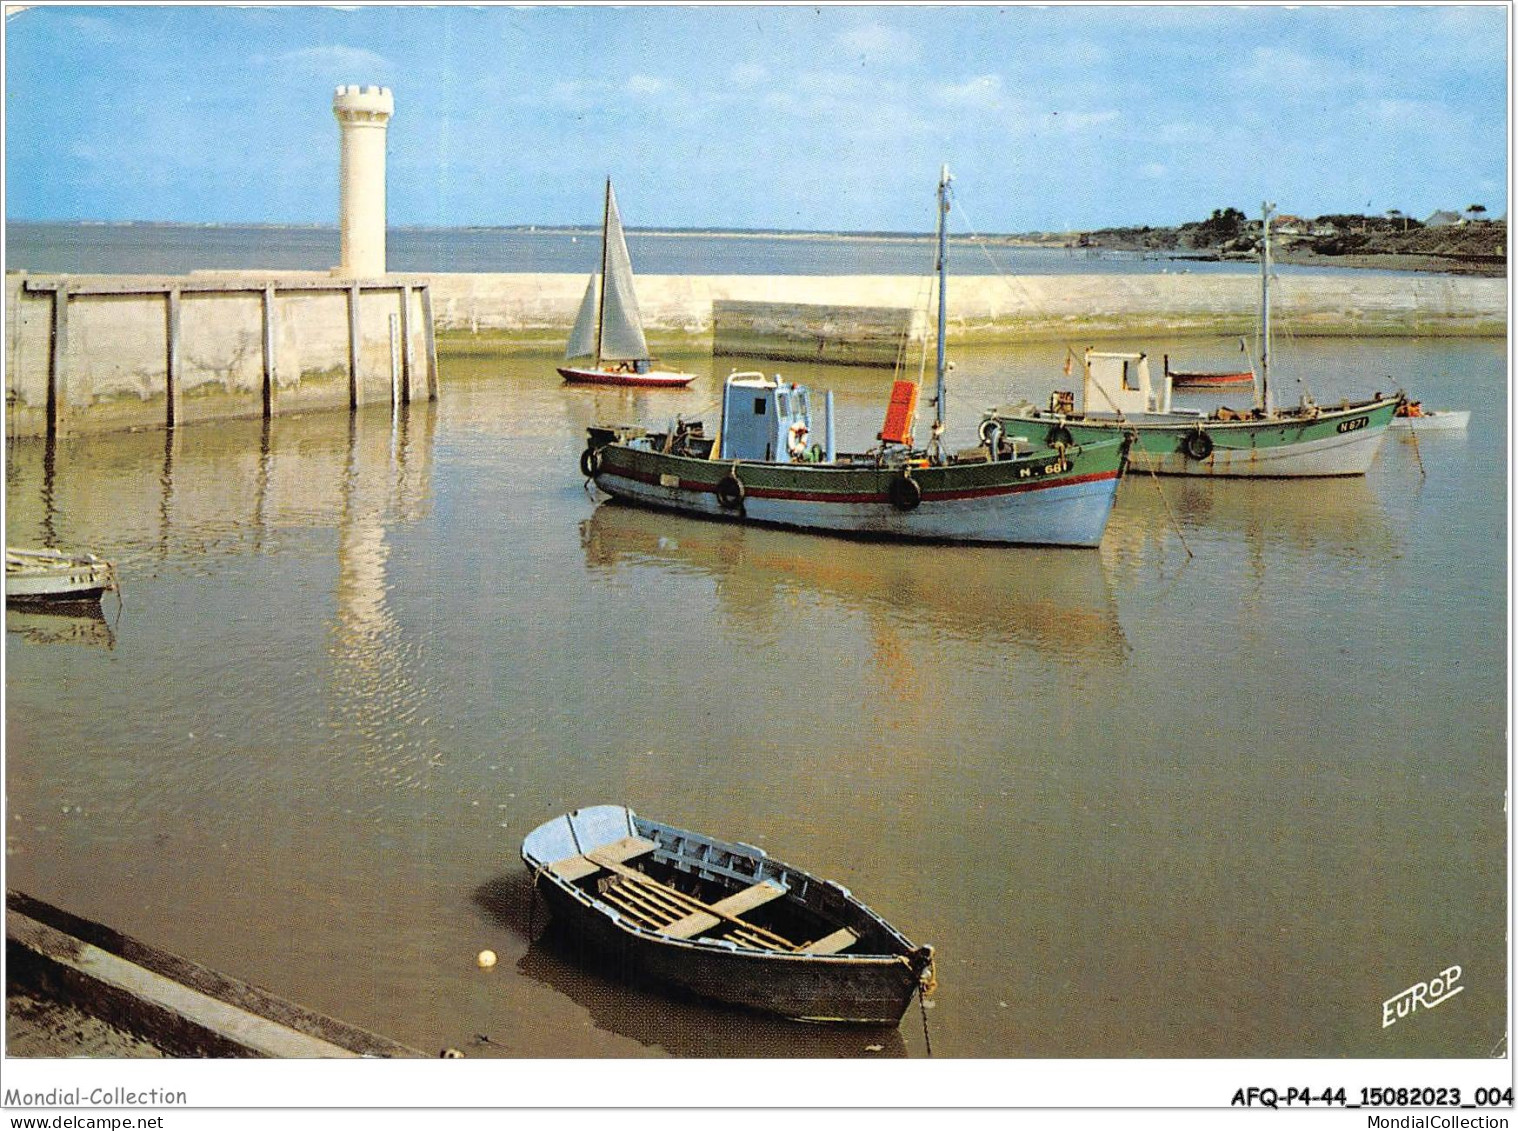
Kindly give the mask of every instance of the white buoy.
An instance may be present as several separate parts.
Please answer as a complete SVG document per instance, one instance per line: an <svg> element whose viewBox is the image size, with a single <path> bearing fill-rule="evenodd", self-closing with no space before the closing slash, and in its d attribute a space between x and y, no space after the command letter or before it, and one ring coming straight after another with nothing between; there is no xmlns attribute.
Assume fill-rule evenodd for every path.
<svg viewBox="0 0 1518 1131"><path fill-rule="evenodd" d="M483 949L477 957L477 961L480 968L484 969L488 969L494 966L497 962L497 955L493 950L487 949Z"/></svg>

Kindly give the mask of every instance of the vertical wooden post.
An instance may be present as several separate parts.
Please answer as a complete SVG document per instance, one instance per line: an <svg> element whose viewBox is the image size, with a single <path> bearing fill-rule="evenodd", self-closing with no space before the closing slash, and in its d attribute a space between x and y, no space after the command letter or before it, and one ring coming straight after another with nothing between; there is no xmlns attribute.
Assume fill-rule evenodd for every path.
<svg viewBox="0 0 1518 1131"><path fill-rule="evenodd" d="M427 362L428 399L434 401L438 400L438 374L434 319L430 285L421 288L423 324Z"/></svg>
<svg viewBox="0 0 1518 1131"><path fill-rule="evenodd" d="M57 434L67 394L68 300L67 283L60 282L53 291L52 334L46 409L46 434L49 440L53 439Z"/></svg>
<svg viewBox="0 0 1518 1131"><path fill-rule="evenodd" d="M166 293L167 345L166 368L166 425L171 428L176 424L178 396L181 378L180 366L181 328L181 295L179 289L170 287Z"/></svg>
<svg viewBox="0 0 1518 1131"><path fill-rule="evenodd" d="M392 313L389 317L390 371L390 402L393 409L401 403L400 389L401 379L401 346L398 314Z"/></svg>
<svg viewBox="0 0 1518 1131"><path fill-rule="evenodd" d="M273 399L276 382L276 366L274 325L275 291L274 284L265 284L263 292L262 315L262 340L263 362L262 385L262 407L263 417L267 420L272 415Z"/></svg>
<svg viewBox="0 0 1518 1131"><path fill-rule="evenodd" d="M403 284L400 289L401 365L401 402L409 404L411 399L413 356L411 341L411 315L412 287L408 284Z"/></svg>
<svg viewBox="0 0 1518 1131"><path fill-rule="evenodd" d="M355 410L359 404L360 321L359 312L361 293L360 285L356 280L349 289L349 410Z"/></svg>

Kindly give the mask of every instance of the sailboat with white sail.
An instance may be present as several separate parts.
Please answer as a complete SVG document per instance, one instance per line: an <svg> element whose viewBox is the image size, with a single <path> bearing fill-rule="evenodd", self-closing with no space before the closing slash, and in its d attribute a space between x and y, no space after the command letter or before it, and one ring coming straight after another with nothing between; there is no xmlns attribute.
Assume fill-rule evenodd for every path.
<svg viewBox="0 0 1518 1131"><path fill-rule="evenodd" d="M591 275L565 352L566 363L588 358L589 364L559 366L558 371L567 382L649 387L681 387L694 380L695 374L656 369L647 346L635 291L632 266L610 177L606 182L601 271Z"/></svg>

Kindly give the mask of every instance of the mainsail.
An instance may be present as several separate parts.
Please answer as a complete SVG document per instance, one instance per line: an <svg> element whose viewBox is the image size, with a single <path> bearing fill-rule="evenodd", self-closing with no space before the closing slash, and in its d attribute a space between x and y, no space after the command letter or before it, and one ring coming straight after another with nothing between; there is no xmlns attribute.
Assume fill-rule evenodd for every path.
<svg viewBox="0 0 1518 1131"><path fill-rule="evenodd" d="M603 237L603 286L597 311L597 275L590 277L566 351L566 358L595 356L598 363L603 360L624 361L648 359L649 353L641 323L634 287L632 266L612 186L608 179Z"/></svg>

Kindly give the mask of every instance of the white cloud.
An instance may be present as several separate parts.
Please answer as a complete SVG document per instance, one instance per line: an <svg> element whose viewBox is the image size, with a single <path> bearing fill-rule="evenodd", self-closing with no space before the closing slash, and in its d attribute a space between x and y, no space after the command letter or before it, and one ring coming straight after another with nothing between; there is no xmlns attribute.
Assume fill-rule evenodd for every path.
<svg viewBox="0 0 1518 1131"><path fill-rule="evenodd" d="M391 71L395 68L388 59L372 51L338 45L326 45L299 49L279 55L272 61L276 64L307 72L318 72L322 74L340 73L352 76L354 81L369 81L379 71Z"/></svg>
<svg viewBox="0 0 1518 1131"><path fill-rule="evenodd" d="M1168 167L1162 163L1152 162L1143 165L1138 168L1137 173L1141 179L1158 180L1164 179L1169 173Z"/></svg>
<svg viewBox="0 0 1518 1131"><path fill-rule="evenodd" d="M857 26L842 33L836 39L838 46L849 55L870 63L883 62L905 63L915 61L919 55L919 48L915 38L890 26L878 23Z"/></svg>
<svg viewBox="0 0 1518 1131"><path fill-rule="evenodd" d="M753 86L762 84L770 77L767 69L761 65L752 63L744 63L736 66L730 71L728 77L733 84L741 86Z"/></svg>
<svg viewBox="0 0 1518 1131"><path fill-rule="evenodd" d="M1252 90L1269 92L1275 102L1316 98L1335 92L1366 91L1375 89L1378 79L1372 74L1346 64L1344 59L1327 59L1284 48L1256 47L1245 61L1223 80Z"/></svg>
<svg viewBox="0 0 1518 1131"><path fill-rule="evenodd" d="M1423 100L1390 98L1380 98L1357 103L1351 109L1351 117L1388 127L1425 132L1447 133L1457 128L1453 117L1444 105Z"/></svg>
<svg viewBox="0 0 1518 1131"><path fill-rule="evenodd" d="M934 93L937 100L949 104L990 109L1000 107L1003 97L1003 85L1000 75L989 74L977 76L961 82L940 85Z"/></svg>
<svg viewBox="0 0 1518 1131"><path fill-rule="evenodd" d="M1119 119L1121 115L1117 110L1102 110L1098 111L1056 111L1051 113L1047 125L1059 132L1071 134L1106 125Z"/></svg>
<svg viewBox="0 0 1518 1131"><path fill-rule="evenodd" d="M627 79L626 89L629 93L639 96L654 96L662 93L669 87L664 81L656 77L636 74Z"/></svg>
<svg viewBox="0 0 1518 1131"><path fill-rule="evenodd" d="M1096 69L1104 66L1112 60L1112 54L1107 46L1086 40L1072 40L1060 45L1050 53L1058 59L1060 65L1081 69Z"/></svg>

